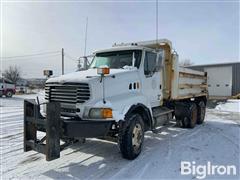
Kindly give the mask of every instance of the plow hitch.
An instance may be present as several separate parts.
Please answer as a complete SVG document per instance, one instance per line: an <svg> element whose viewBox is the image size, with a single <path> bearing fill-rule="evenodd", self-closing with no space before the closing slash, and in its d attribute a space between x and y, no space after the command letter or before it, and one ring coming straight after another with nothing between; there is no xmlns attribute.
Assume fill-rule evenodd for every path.
<svg viewBox="0 0 240 180"><path fill-rule="evenodd" d="M46 160L49 161L59 158L61 149L60 140L61 128L60 103L56 102L50 102L46 104L46 117L43 117L40 112L40 104L36 103L34 99L27 99L29 100L24 100L24 151L26 152L32 150L42 153L46 155ZM38 133L36 132L42 132L41 135L45 133L45 136L38 138Z"/></svg>

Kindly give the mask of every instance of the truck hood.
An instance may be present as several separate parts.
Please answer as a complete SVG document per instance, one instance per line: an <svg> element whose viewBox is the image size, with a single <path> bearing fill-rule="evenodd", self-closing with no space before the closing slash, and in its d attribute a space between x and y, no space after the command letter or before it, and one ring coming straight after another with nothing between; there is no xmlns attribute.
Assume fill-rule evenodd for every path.
<svg viewBox="0 0 240 180"><path fill-rule="evenodd" d="M62 83L60 84L71 82L77 83L80 82L85 82L90 81L96 79L97 79L101 76L97 74L97 69L87 69L89 70L80 71L71 73L57 77L51 78L46 81L46 83ZM108 76L119 75L127 72L131 72L136 70L136 68L130 68L126 69L110 69L110 74L106 76Z"/></svg>
<svg viewBox="0 0 240 180"><path fill-rule="evenodd" d="M88 113L87 109L93 107L108 107L113 109L113 116L115 120L119 120L124 118L120 111L117 111L121 105L120 100L124 99L130 95L134 94L135 97L140 92L140 88L135 88L133 88L135 83L136 87L136 83L140 83L138 71L136 68L129 68L123 69L110 69L110 74L105 77L104 81L100 81L100 75L97 74L97 69L90 69L83 71L76 72L60 76L61 77L50 78L46 83L60 84L81 83L85 83L89 84L90 94L90 98L87 102L83 103L77 103L76 105L81 111L77 114L81 117L83 117L84 113ZM103 102L103 94L105 94L105 99L107 103L105 105ZM69 108L69 105L64 105Z"/></svg>

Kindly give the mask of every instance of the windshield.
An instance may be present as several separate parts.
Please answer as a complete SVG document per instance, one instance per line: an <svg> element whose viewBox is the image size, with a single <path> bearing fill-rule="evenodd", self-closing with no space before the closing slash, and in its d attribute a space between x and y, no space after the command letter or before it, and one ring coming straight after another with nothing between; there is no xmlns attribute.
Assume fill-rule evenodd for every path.
<svg viewBox="0 0 240 180"><path fill-rule="evenodd" d="M106 66L113 69L118 69L127 67L132 66L139 68L139 64L140 65L142 51L140 50L128 50L126 51L117 51L111 52L97 53L94 58L90 66L90 68L97 68L102 66Z"/></svg>

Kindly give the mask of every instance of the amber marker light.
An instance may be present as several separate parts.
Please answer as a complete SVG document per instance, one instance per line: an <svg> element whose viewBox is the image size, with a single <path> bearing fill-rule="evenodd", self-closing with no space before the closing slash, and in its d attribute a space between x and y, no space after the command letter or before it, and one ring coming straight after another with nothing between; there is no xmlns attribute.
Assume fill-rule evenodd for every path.
<svg viewBox="0 0 240 180"><path fill-rule="evenodd" d="M102 111L102 117L105 118L112 118L113 117L112 114L112 109L108 108L103 108Z"/></svg>
<svg viewBox="0 0 240 180"><path fill-rule="evenodd" d="M106 67L102 68L98 68L97 70L97 74L103 75L110 74L110 68Z"/></svg>

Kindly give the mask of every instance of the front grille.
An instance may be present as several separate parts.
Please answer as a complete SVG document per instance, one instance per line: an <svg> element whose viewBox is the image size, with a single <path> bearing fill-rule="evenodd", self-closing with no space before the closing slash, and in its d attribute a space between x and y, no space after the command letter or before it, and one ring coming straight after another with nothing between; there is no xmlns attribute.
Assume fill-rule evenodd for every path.
<svg viewBox="0 0 240 180"><path fill-rule="evenodd" d="M73 83L57 84L53 83L55 84L46 84L45 89L45 99L51 102L69 103L70 104L83 103L90 99L90 89L88 84L86 83Z"/></svg>

